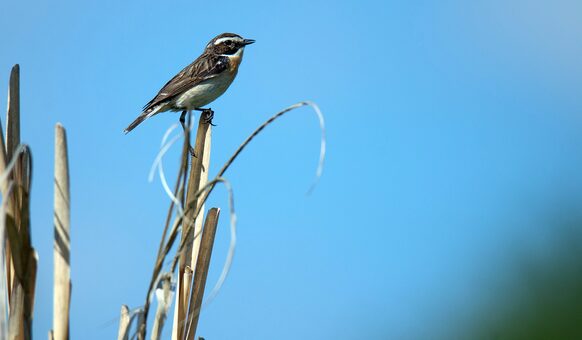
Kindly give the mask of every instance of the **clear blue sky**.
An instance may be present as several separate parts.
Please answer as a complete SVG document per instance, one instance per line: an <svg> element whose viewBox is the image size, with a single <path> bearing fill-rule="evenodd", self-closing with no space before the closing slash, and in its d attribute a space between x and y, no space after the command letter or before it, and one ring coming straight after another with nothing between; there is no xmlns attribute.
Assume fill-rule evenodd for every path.
<svg viewBox="0 0 582 340"><path fill-rule="evenodd" d="M179 118L170 112L149 120L127 136L122 131L143 106L171 76L192 61L214 35L230 31L258 41L247 49L238 77L226 94L210 106L216 111L213 150L214 172L255 127L279 109L306 98L318 102L327 119L329 153L322 181L311 196L305 196L317 164L319 133L315 116L306 108L286 116L261 135L226 174L234 186L239 223L239 241L233 269L220 295L203 313L198 331L208 339L427 339L464 323L489 300L515 287L514 259L516 254L543 256L554 236L547 217L582 210L582 5L576 1L501 0L487 1L222 1L218 2L170 1L18 1L0 3L0 106L4 108L9 72L15 62L22 66L22 139L31 145L35 161L32 198L33 242L40 256L34 326L35 337L44 338L52 323L52 216L53 136L55 123L62 122L68 130L72 195L72 339L110 339L116 336L120 304L142 305L168 205L159 181L149 184L146 179L164 131ZM228 219L223 214L209 280L214 284L225 258L228 241ZM219 188L211 204L227 208L226 193ZM177 159L177 149L168 155L166 165Z"/></svg>

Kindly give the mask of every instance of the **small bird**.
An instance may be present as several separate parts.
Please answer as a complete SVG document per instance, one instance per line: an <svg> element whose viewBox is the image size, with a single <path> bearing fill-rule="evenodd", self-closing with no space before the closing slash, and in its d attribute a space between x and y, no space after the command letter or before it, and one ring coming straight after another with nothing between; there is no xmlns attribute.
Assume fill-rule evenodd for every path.
<svg viewBox="0 0 582 340"><path fill-rule="evenodd" d="M214 38L207 44L203 53L192 63L186 67L165 84L155 97L144 106L143 111L124 131L126 134L146 119L161 112L170 111L182 111L180 118L181 125L185 128L185 116L188 111L195 110L204 112L207 116L207 120L211 121L213 114L212 110L203 108L223 94L228 88L236 76L242 59L245 46L256 42L251 39L245 39L235 33L222 33Z"/></svg>

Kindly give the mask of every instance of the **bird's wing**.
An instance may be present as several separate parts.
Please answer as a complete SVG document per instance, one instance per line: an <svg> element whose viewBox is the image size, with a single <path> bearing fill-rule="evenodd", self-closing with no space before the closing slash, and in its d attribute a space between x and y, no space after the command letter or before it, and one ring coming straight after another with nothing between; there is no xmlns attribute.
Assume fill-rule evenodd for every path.
<svg viewBox="0 0 582 340"><path fill-rule="evenodd" d="M203 54L166 83L154 98L144 106L143 111L146 112L153 109L157 105L182 94L194 86L205 80L212 78L216 76L228 68L228 59L222 56Z"/></svg>

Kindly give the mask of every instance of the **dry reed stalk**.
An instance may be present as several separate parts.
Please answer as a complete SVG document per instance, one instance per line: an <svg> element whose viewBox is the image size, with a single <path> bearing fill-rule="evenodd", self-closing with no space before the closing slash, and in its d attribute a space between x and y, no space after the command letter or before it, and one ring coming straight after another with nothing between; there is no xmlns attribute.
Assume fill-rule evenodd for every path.
<svg viewBox="0 0 582 340"><path fill-rule="evenodd" d="M16 176L14 181L15 185L14 193L19 195L11 195L12 199L16 196L16 209L14 217L10 215L6 215L6 228L14 272L12 293L10 299L9 339L32 339L32 317L34 301L35 284L37 265L37 256L31 244L30 234L29 193L30 178L20 178ZM28 147L24 147L22 152L18 152L14 154L20 167L24 171L20 173L30 175L31 164Z"/></svg>
<svg viewBox="0 0 582 340"><path fill-rule="evenodd" d="M223 181L217 179L222 179L224 174L250 142L265 128L279 118L288 112L304 106L311 106L315 111L318 117L321 131L321 135L320 154L318 166L316 173L316 179L308 191L308 193L312 191L322 174L325 157L326 149L325 127L323 115L318 106L314 103L309 101L305 101L294 104L288 107L272 116L254 131L238 148L223 166L213 180L209 182L206 186L197 192L196 197L200 197L198 202L205 202L218 183ZM195 218L201 213L201 205L197 206L193 216ZM181 243L178 249L178 253L182 250L185 244ZM168 253L170 247L166 247ZM192 232L192 229L185 232ZM188 238L188 234L187 236L183 239Z"/></svg>
<svg viewBox="0 0 582 340"><path fill-rule="evenodd" d="M176 302L174 306L174 314L172 331L171 338L173 340L178 340L178 327L181 323L179 325L178 321L179 315L178 311L179 305L179 299L183 299L189 295L191 284L193 271L190 266L186 266L184 271L182 280L178 280L178 283L176 291L179 293L176 296ZM183 287L179 287L179 282L189 283ZM185 304L189 303L186 299ZM182 321L183 324L183 318Z"/></svg>
<svg viewBox="0 0 582 340"><path fill-rule="evenodd" d="M57 124L55 128L55 168L54 191L54 285L53 308L53 335L55 340L69 340L69 319L71 288L70 271L70 198L68 158L66 132L64 128L61 124Z"/></svg>
<svg viewBox="0 0 582 340"><path fill-rule="evenodd" d="M130 323L130 314L128 306L122 304L121 309L120 322L119 326L118 335L118 340L128 340L129 338L129 334L128 334Z"/></svg>
<svg viewBox="0 0 582 340"><path fill-rule="evenodd" d="M322 114L317 105L309 101L305 101L290 106L274 115L254 131L240 146L220 170L216 177L198 190L194 196L195 205L187 205L184 214L179 214L174 221L170 230L170 222L174 205L174 199L170 205L165 226L152 276L147 293L146 299L138 326L137 340L145 340L147 314L149 310L151 293L161 271L164 260L171 250L177 238L181 224L191 225L192 221L197 219L203 209L203 205L217 183L225 181L223 175L246 146L267 126L286 113L303 106L309 106L313 107L318 117L321 131L321 142L319 162L316 174L316 178L308 193L314 188L322 173L326 147L324 119ZM174 197L181 197L183 203L183 189L187 168L185 164L188 158L188 152L189 130L185 134L184 146L182 152L182 160L174 193ZM178 258L183 256L184 250L191 246L190 240L196 239L197 235L192 227L182 231L182 236L177 251L178 255L172 262L170 272L174 271L178 263ZM175 324L180 324L180 318L175 316ZM179 282L184 280L183 275L178 274ZM178 292L183 291L182 285L178 284ZM182 339L173 333L172 339ZM196 313L188 315L199 314L199 307ZM192 298L189 303L193 303ZM195 213L191 213L190 209Z"/></svg>
<svg viewBox="0 0 582 340"><path fill-rule="evenodd" d="M22 286L19 282L15 282L10 299L9 325L8 336L8 340L17 340L26 339L25 335L25 328L23 314L24 316L24 304L25 306L24 298L24 291ZM31 339L30 334L28 339Z"/></svg>
<svg viewBox="0 0 582 340"><path fill-rule="evenodd" d="M145 340L146 332L146 326L147 316L149 312L150 300L151 293L161 271L164 259L169 251L168 247L171 247L177 235L178 229L181 223L182 217L177 218L171 230L170 226L175 206L174 200L171 200L160 242L158 253L146 296L146 300L143 309L143 313L144 317L138 320L138 327L137 336L138 340ZM174 197L183 197L184 187L188 165L189 139L190 131L186 129L185 134L181 157L181 161L179 169L176 183L173 194ZM187 116L187 126L190 126L190 115ZM167 241L168 230L170 233ZM180 286L178 283L178 291Z"/></svg>
<svg viewBox="0 0 582 340"><path fill-rule="evenodd" d="M197 191L208 183L210 160L212 136L212 128L209 126L204 137L204 149L202 153L202 164L198 190L187 191L187 203L190 199L190 196L195 195ZM201 239L198 237L194 237L192 248L190 267L192 268L196 268L196 263L200 246ZM194 235L198 235L202 232L204 204L198 196L196 204L201 206L202 215L195 219L194 226Z"/></svg>
<svg viewBox="0 0 582 340"><path fill-rule="evenodd" d="M167 313L171 304L172 295L171 288L172 282L171 284L172 276L169 272L160 279L159 287L156 291L158 306L154 321L151 340L159 340L161 336L163 326L167 316Z"/></svg>
<svg viewBox="0 0 582 340"><path fill-rule="evenodd" d="M0 122L0 173L4 173L6 169L8 161L7 159L5 142L4 135L1 124ZM7 195L8 180L7 180L0 182L0 191L2 195L2 197L6 197ZM10 104L9 104L7 112L8 111L10 110ZM8 96L10 97L10 90Z"/></svg>
<svg viewBox="0 0 582 340"><path fill-rule="evenodd" d="M6 151L8 160L17 159L14 168L11 172L11 179L16 183L16 189L11 197L12 203L12 207L9 206L14 217L18 227L21 224L19 210L23 204L22 199L23 192L19 189L27 186L27 176L24 172L26 167L22 164L27 162L17 156L16 151L20 144L20 76L19 65L15 64L11 71L9 91L9 104L7 113L6 140Z"/></svg>
<svg viewBox="0 0 582 340"><path fill-rule="evenodd" d="M20 142L20 72L19 65L17 64L12 67L9 84L9 86L7 121L6 132L6 145L7 159L12 159L13 154Z"/></svg>
<svg viewBox="0 0 582 340"><path fill-rule="evenodd" d="M6 276L6 270L7 266L5 261L6 257L5 246L7 245L6 230L6 213L8 200L3 199L0 208L0 281L0 339L8 339L8 316L7 312L9 311L8 300L8 290L7 283L4 279ZM7 197L13 188L13 185L9 185L3 193L3 197Z"/></svg>
<svg viewBox="0 0 582 340"><path fill-rule="evenodd" d="M196 143L195 152L197 157L193 158L186 196L185 209L185 216L192 222L186 227L186 231L194 226L194 234L202 230L203 215L198 218L192 216L188 216L189 211L191 213L200 203L202 212L204 209L204 204L197 199L196 194L200 188L205 186L208 181L208 172L210 164L210 154L211 146L212 126L205 122L205 117L201 115L196 137ZM182 253L181 262L183 259L184 263L194 269L198 250L200 246L200 242L198 238L194 238L191 245Z"/></svg>
<svg viewBox="0 0 582 340"><path fill-rule="evenodd" d="M137 316L138 334L137 332L138 338L139 339L140 338L140 334L143 334L145 338L145 332L146 332L145 328L146 326L147 316L142 312L140 312Z"/></svg>
<svg viewBox="0 0 582 340"><path fill-rule="evenodd" d="M5 156L6 163L12 160L15 149L19 145L20 135L20 78L19 65L17 64L12 67L9 82L7 108L7 114L6 137L5 148L6 158ZM10 297L13 283L13 275L14 269L12 265L11 257L10 244L6 244L6 277L7 281L8 297ZM11 196L9 199L9 203L7 207L7 213L15 218L15 206L15 196ZM12 172L3 185L2 185L4 189L7 185L8 180L13 178Z"/></svg>
<svg viewBox="0 0 582 340"><path fill-rule="evenodd" d="M0 182L0 193L2 197L2 207L0 211L0 253L0 282L0 338L4 340L7 336L7 316L5 312L8 308L7 297L8 299L10 290L9 283L10 282L9 273L11 263L9 255L10 250L8 248L5 235L5 216L8 210L8 203L10 200L5 199L9 196L8 189L8 179L7 179ZM0 174L4 173L7 165L4 135L1 124L0 125Z"/></svg>
<svg viewBox="0 0 582 340"><path fill-rule="evenodd" d="M32 336L32 323L37 265L37 255L31 245L30 234L30 193L32 161L29 148L25 145L20 145L20 105L19 66L15 65L11 71L9 88L5 147L6 147L5 167L2 177L3 181L2 186L4 190L10 181L13 189L3 199L7 201L6 212L4 219L7 239L6 246L7 255L5 261L9 306L8 338L29 340Z"/></svg>
<svg viewBox="0 0 582 340"><path fill-rule="evenodd" d="M199 316L207 278L218 221L220 209L216 208L211 208L208 212L201 238L200 250L198 255L194 277L195 284L190 301L186 337L187 340L193 340L196 332Z"/></svg>
<svg viewBox="0 0 582 340"><path fill-rule="evenodd" d="M172 330L171 336L171 340L178 340L178 307L179 309L177 300L180 298L180 294L176 294L176 302L174 305L173 325ZM180 280L178 280L178 282L176 286L176 292L180 292L181 288L179 284ZM184 277L182 280L182 282L187 279ZM188 275L185 271L184 276Z"/></svg>
<svg viewBox="0 0 582 340"><path fill-rule="evenodd" d="M32 326L32 317L34 313L35 290L36 288L36 277L38 269L38 253L34 249L30 252L29 265L30 269L29 270L29 275L27 279L28 283L27 284L27 295L28 295L26 300L29 304L27 307L29 311L31 328Z"/></svg>
<svg viewBox="0 0 582 340"><path fill-rule="evenodd" d="M185 235L191 235L187 232L193 227L193 235L199 234L202 228L203 214L196 219L192 214L197 204L201 204L195 196L201 186L205 185L208 179L208 173L210 157L211 139L211 125L206 122L204 115L200 115L196 136L196 140L194 150L196 157L192 157L192 164L189 175L184 212L184 219L182 223L182 243L187 245L180 254L179 277L180 281L179 286L181 287L176 298L177 310L177 316L173 327L176 328L176 339L183 339L184 321L186 318L192 286L191 276L187 281L185 278L185 267L195 268L196 257L200 246L199 238L195 237L188 240L184 239Z"/></svg>

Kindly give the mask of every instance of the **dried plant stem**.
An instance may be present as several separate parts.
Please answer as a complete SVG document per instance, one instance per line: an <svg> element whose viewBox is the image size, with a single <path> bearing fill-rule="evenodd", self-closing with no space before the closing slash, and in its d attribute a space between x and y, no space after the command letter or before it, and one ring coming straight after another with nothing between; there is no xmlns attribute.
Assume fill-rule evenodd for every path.
<svg viewBox="0 0 582 340"><path fill-rule="evenodd" d="M171 221L173 211L175 203L172 199L169 207L158 251L158 254L146 296L146 302L143 308L143 316L138 321L138 327L137 336L138 340L145 340L146 332L146 327L145 323L149 312L150 300L151 293L161 271L166 254L169 252L168 245L171 248L177 234L178 228L181 222L182 218L178 217L174 223L167 241L166 240ZM181 197L183 192L184 182L188 164L189 140L189 128L185 132L185 136L181 156L181 161L178 173L177 180L174 192L174 197ZM188 115L188 126L190 126L190 115Z"/></svg>
<svg viewBox="0 0 582 340"><path fill-rule="evenodd" d="M69 178L67 147L66 132L62 125L57 124L55 128L55 169L54 192L54 287L53 310L53 336L55 340L69 340L69 317L71 286L70 273L70 201Z"/></svg>
<svg viewBox="0 0 582 340"><path fill-rule="evenodd" d="M34 301L36 273L37 267L37 255L31 245L29 211L29 202L30 178L21 178L15 177L15 189L10 197L17 197L15 205L16 209L14 216L6 215L6 232L10 246L11 255L14 273L12 294L9 298L10 304L9 339L32 339L32 317ZM25 174L29 177L31 173L31 161L28 147L24 147L25 152L16 152L17 162L21 170L21 174Z"/></svg>
<svg viewBox="0 0 582 340"><path fill-rule="evenodd" d="M127 305L122 305L121 308L120 322L119 326L118 335L118 340L128 340L129 338L130 315L129 309Z"/></svg>
<svg viewBox="0 0 582 340"><path fill-rule="evenodd" d="M12 67L10 78L9 88L7 118L6 135L6 147L7 159L12 159L13 154L20 142L20 72L19 65L17 64Z"/></svg>
<svg viewBox="0 0 582 340"><path fill-rule="evenodd" d="M8 161L6 153L6 147L5 142L4 135L1 124L0 125L0 174L4 173L6 169ZM0 191L2 195L2 197L7 197L6 191L7 191L8 184L8 180L5 180L0 182ZM10 106L9 104L8 111L10 111ZM10 98L10 94L9 92L9 96Z"/></svg>
<svg viewBox="0 0 582 340"><path fill-rule="evenodd" d="M31 335L25 336L25 329L28 327L25 325L24 312L25 314L24 290L20 282L15 282L10 300L9 327L9 340L31 339Z"/></svg>
<svg viewBox="0 0 582 340"><path fill-rule="evenodd" d="M170 272L161 278L159 286L162 286L157 289L158 306L154 320L151 340L160 340L164 323L166 319L168 310L171 303L172 296L171 289L171 282L172 278Z"/></svg>
<svg viewBox="0 0 582 340"><path fill-rule="evenodd" d="M191 196L195 195L198 190L206 185L208 182L210 162L211 145L212 140L211 135L213 130L209 127L206 131L206 135L204 139L204 149L202 155L202 163L200 181L199 185L196 191L194 190L188 191L188 195ZM204 202L200 201L200 197L196 197L196 204L201 205L202 215L194 220L194 235L198 235L202 232L203 222ZM201 239L198 237L194 237L193 242L190 266L192 268L196 268L196 263L200 246ZM190 203L187 197L187 204Z"/></svg>
<svg viewBox="0 0 582 340"><path fill-rule="evenodd" d="M0 309L1 313L0 318L0 339L8 339L8 316L5 312L8 311L8 294L7 283L4 279L6 275L6 270L8 266L4 265L6 258L4 248L7 243L6 232L6 213L9 200L3 199L1 203L0 214L0 249L2 250L0 254ZM14 186L11 183L3 193L3 197L9 196Z"/></svg>
<svg viewBox="0 0 582 340"><path fill-rule="evenodd" d="M17 64L12 67L9 82L7 109L6 142L2 141L6 149L4 151L6 156L5 159L7 163L14 158L15 150L19 144L20 140L20 74L19 65ZM10 245L9 242L6 246L6 274L8 293L10 298L13 282L13 275L14 269L12 265ZM7 214L12 216L18 218L15 214L16 192L10 197L4 197L10 201L7 207ZM2 187L5 188L8 180L14 178L12 171L10 171L8 179L2 183Z"/></svg>
<svg viewBox="0 0 582 340"><path fill-rule="evenodd" d="M208 178L209 155L204 153L210 149L211 125L206 122L204 115L200 115L194 150L195 157L193 157L188 182L185 205L185 217L182 223L182 236L181 243L186 246L180 253L180 258L178 276L180 289L177 298L177 310L178 314L177 321L174 325L177 329L177 339L183 339L183 327L180 327L185 319L189 301L192 284L191 280L183 280L186 266L192 266L192 252L197 253L198 249L193 249L200 244L196 240L190 236L195 234L197 224L200 231L202 223L197 223L196 218L186 213L194 211L190 207L195 207L198 203L198 199L195 195L200 187L202 178ZM197 220L201 221L204 216L200 216ZM194 229L193 233L188 232L190 229ZM186 239L189 235L191 238ZM205 160L208 163L204 164Z"/></svg>
<svg viewBox="0 0 582 340"><path fill-rule="evenodd" d="M29 340L32 336L32 323L37 265L37 255L31 245L30 232L30 193L32 169L32 160L29 147L25 145L20 145L20 103L19 66L15 65L12 69L10 78L9 87L6 134L6 140L3 144L6 148L6 156L0 162L4 169L0 176L0 180L6 206L4 218L7 240L5 249L6 253L5 263L8 298L10 302L9 306L8 338ZM12 190L6 189L12 186Z"/></svg>
<svg viewBox="0 0 582 340"><path fill-rule="evenodd" d="M195 335L199 317L199 313L205 288L210 262L220 211L218 208L213 208L209 210L202 233L200 249L197 260L194 278L195 285L190 300L186 337L187 340L193 340Z"/></svg>
<svg viewBox="0 0 582 340"><path fill-rule="evenodd" d="M325 133L325 129L323 117L317 105L309 101L305 101L290 106L274 115L266 121L260 126L244 141L223 166L215 177L215 179L222 178L224 174L243 150L262 130L278 118L288 112L303 106L312 106L319 118L320 126L322 133L321 145L319 162L314 185L322 174L323 164L325 157L326 144ZM201 196L198 202L205 202L219 181L211 180L206 187L196 194ZM199 214L202 208L201 204L198 204L193 215L195 219ZM182 250L185 244L180 244L178 252ZM184 215L188 215L188 210L186 210ZM191 229L185 232L192 232Z"/></svg>
<svg viewBox="0 0 582 340"><path fill-rule="evenodd" d="M325 129L323 116L315 103L305 101L295 104L275 114L252 133L240 146L220 170L214 179L205 185L200 185L200 177L194 181L190 178L187 198L183 213L177 215L170 230L170 221L175 201L171 202L156 262L148 290L146 299L140 319L138 329L138 339L145 340L146 327L145 323L150 305L150 298L161 271L163 262L172 248L182 225L182 235L177 252L177 256L172 263L170 272L173 272L178 264L178 258L188 258L188 253L192 251L192 241L197 239L199 232L192 227L197 219L201 219L199 216L208 197L218 182L224 182L223 175L246 146L267 126L286 113L302 106L312 106L318 116L322 135L319 162L314 185L321 176L325 157ZM187 147L189 139L189 130L185 134L184 147L182 153L182 162L179 172L174 197L180 197L180 202L184 202L183 189L186 182L187 164ZM185 277L183 271L178 272L178 292L186 292L189 288L184 286ZM191 307L195 301L191 298L188 316L197 315L200 307ZM173 332L172 339L182 339L178 326L178 332ZM184 323L179 314L175 319L175 326ZM194 289L198 286L199 282L195 274ZM199 189L196 191L189 187L197 184ZM184 303L184 299L177 297L178 304ZM185 313L183 309L178 306L176 310L180 313ZM182 261L184 269L188 262ZM220 283L225 279L222 274ZM196 164L192 168L200 168ZM229 255L228 264L232 260ZM191 193L195 193L192 200ZM196 175L191 172L191 177Z"/></svg>

